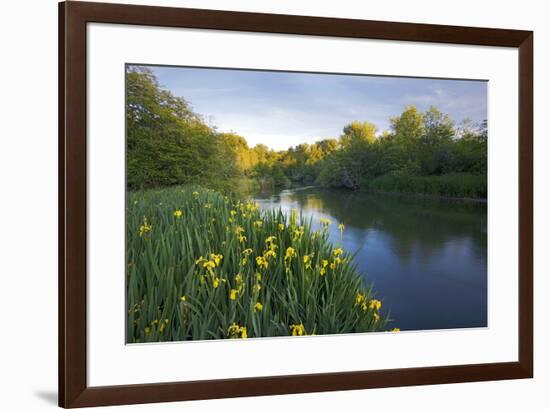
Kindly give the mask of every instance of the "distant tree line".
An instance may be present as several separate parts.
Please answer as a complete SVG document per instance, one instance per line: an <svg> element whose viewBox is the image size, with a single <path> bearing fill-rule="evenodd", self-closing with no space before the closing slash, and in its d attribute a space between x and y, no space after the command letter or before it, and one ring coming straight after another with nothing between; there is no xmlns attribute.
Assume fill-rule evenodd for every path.
<svg viewBox="0 0 550 409"><path fill-rule="evenodd" d="M249 148L245 138L233 133L221 133L193 111L187 101L161 88L153 73L146 68L130 67L127 72L127 184L131 190L180 184L197 184L225 191L232 189L240 179L252 180L262 187L283 187L314 184L334 188L365 189L481 197L486 197L487 147L487 123L476 124L466 121L458 125L434 106L423 113L413 106L408 106L401 115L390 119L391 128L380 135L374 123L355 121L345 126L338 138L326 139L310 144L300 144L283 151L274 151L261 144Z"/></svg>

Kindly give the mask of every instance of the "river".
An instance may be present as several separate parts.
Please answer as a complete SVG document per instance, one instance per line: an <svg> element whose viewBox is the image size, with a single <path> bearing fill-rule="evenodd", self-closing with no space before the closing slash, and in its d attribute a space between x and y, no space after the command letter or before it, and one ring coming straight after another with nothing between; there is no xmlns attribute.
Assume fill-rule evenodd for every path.
<svg viewBox="0 0 550 409"><path fill-rule="evenodd" d="M315 188L287 189L276 193L255 194L254 198L263 209L279 208L288 213L295 207L306 218L312 218L314 226L320 227L319 219L328 217L332 222L329 228L330 237L336 245L341 237L337 226L342 222L345 227L342 246L347 250L355 254L355 260L366 283L372 283L377 297L383 301L384 310L389 313L392 320L389 327L398 327L402 330L416 330L483 327L487 326L487 203L362 193L340 190L326 190Z"/></svg>

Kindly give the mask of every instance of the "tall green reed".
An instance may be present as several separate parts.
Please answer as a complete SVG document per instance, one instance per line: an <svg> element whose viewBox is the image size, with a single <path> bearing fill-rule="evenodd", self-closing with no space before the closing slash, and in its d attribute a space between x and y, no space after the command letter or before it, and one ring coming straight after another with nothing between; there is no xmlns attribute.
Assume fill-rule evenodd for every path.
<svg viewBox="0 0 550 409"><path fill-rule="evenodd" d="M310 220L304 220L293 211L289 217L279 210L262 211L254 202L234 200L217 192L201 188L180 187L129 193L127 207L127 342L148 342L302 335L354 333L385 330L388 319L382 314L380 302L373 298L372 287L364 284L351 255L329 241L326 221L317 230Z"/></svg>

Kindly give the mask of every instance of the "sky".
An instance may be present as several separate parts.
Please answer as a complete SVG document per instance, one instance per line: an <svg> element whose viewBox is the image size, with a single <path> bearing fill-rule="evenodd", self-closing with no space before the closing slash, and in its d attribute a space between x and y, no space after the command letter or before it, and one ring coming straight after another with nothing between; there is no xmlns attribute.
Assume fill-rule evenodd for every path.
<svg viewBox="0 0 550 409"><path fill-rule="evenodd" d="M337 138L345 125L355 120L373 122L381 132L389 128L390 117L399 115L407 105L414 105L422 111L434 105L458 123L467 118L477 123L487 118L487 82L483 81L411 78L334 74L320 74L220 69L174 67L150 67L162 87L187 100L194 111L204 117L207 122L221 132L233 132L245 137L250 147L262 143L275 150L281 150L303 143L311 143L328 138Z"/></svg>

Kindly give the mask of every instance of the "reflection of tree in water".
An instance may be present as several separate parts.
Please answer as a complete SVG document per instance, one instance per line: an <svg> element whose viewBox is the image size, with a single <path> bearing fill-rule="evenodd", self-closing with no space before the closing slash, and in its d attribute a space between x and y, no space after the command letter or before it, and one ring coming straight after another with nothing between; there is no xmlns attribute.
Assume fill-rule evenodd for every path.
<svg viewBox="0 0 550 409"><path fill-rule="evenodd" d="M355 193L342 190L309 190L294 191L288 199L297 202L302 209L322 213L328 213L346 225L346 232L357 244L362 244L366 238L364 232L368 229L382 230L389 234L395 252L404 263L413 256L427 262L436 254L440 254L443 248L450 245L455 247L450 249L457 252L470 241L472 250L481 258L485 259L487 240L486 234L487 220L486 204L482 203L450 200Z"/></svg>

